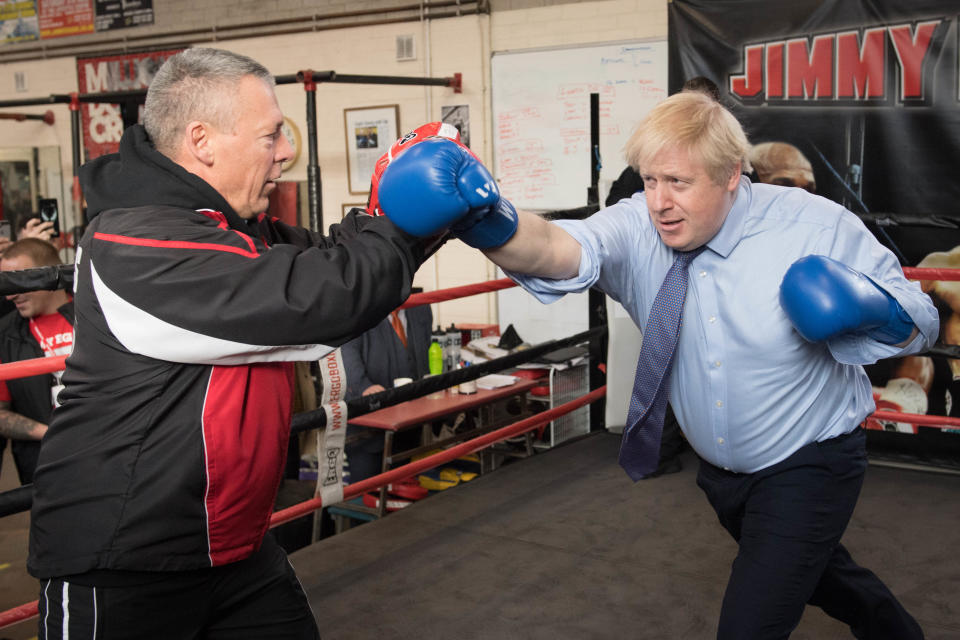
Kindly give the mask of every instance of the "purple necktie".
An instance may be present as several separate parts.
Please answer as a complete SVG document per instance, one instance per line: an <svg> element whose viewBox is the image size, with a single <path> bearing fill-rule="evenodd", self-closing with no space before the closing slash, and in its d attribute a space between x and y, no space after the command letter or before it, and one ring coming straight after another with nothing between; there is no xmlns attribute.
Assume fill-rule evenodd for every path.
<svg viewBox="0 0 960 640"><path fill-rule="evenodd" d="M706 248L702 246L689 252L678 252L655 298L643 336L632 395L620 449L619 462L632 480L637 481L654 472L658 466L661 436L670 387L670 374L681 322L681 315L688 283L688 265Z"/></svg>

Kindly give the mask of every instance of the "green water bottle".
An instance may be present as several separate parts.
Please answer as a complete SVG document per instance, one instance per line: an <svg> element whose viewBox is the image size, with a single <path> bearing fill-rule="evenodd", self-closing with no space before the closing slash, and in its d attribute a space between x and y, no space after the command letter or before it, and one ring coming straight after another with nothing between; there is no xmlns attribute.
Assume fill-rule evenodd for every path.
<svg viewBox="0 0 960 640"><path fill-rule="evenodd" d="M429 374L436 375L443 373L443 349L442 347L435 337L434 337L428 350L428 362Z"/></svg>

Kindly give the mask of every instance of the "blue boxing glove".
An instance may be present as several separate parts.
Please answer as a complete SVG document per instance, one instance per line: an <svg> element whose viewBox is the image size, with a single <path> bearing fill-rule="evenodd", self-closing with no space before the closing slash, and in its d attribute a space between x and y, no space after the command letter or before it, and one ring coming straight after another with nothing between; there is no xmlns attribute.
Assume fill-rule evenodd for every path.
<svg viewBox="0 0 960 640"><path fill-rule="evenodd" d="M458 237L471 246L482 249L500 246L512 237L517 227L517 213L511 204L500 195L496 182L484 166L466 149L450 139L440 137L427 139L408 149L390 162L379 181L378 194L380 208L398 227L415 236L428 237L448 228Z"/></svg>
<svg viewBox="0 0 960 640"><path fill-rule="evenodd" d="M808 341L819 342L847 333L863 333L873 339L886 344L898 344L909 338L915 328L912 320L897 301L866 276L827 256L810 255L795 261L787 271L780 286L780 303L796 330Z"/></svg>

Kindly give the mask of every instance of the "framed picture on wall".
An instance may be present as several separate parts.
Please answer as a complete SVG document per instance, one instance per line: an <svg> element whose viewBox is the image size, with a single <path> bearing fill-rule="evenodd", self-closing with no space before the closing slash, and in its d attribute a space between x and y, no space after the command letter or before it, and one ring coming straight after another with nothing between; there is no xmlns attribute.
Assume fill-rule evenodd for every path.
<svg viewBox="0 0 960 640"><path fill-rule="evenodd" d="M341 218L345 217L348 212L353 208L365 208L368 204L365 202L350 202L346 203L342 203L342 213Z"/></svg>
<svg viewBox="0 0 960 640"><path fill-rule="evenodd" d="M379 106L344 109L345 137L347 156L348 180L349 193L355 194L369 193L369 186L375 163L399 136L399 105L383 105Z"/></svg>

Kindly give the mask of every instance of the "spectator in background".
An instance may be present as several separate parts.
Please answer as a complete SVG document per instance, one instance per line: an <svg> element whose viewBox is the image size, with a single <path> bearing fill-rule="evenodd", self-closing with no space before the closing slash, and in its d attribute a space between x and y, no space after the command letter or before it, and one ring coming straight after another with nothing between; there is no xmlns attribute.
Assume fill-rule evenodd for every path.
<svg viewBox="0 0 960 640"><path fill-rule="evenodd" d="M24 223L19 228L16 233L15 239L0 237L0 257L4 253L7 248L11 246L16 239L33 238L38 238L52 243L53 233L53 222L49 221L42 221L39 214L35 213L24 219Z"/></svg>
<svg viewBox="0 0 960 640"><path fill-rule="evenodd" d="M7 363L36 358L69 355L73 344L73 302L65 290L41 291L8 295L5 299L15 304L15 309L0 318L0 362ZM6 438L12 439L11 448L21 484L31 483L40 448L40 440L45 433L53 410L57 404L57 395L62 388L61 371L53 373L0 381L0 436L0 453L6 447ZM0 272L12 271L60 264L60 258L54 246L41 238L24 238L7 247L0 262Z"/></svg>
<svg viewBox="0 0 960 640"><path fill-rule="evenodd" d="M398 378L420 379L428 373L428 351L431 341L432 312L428 304L392 312L390 316L368 331L342 346L343 362L347 377L347 388L345 399L350 400L393 388L393 381ZM347 445L346 452L352 484L381 472L383 445L383 440L379 433L378 436ZM348 426L348 437L360 435L365 429Z"/></svg>
<svg viewBox="0 0 960 640"><path fill-rule="evenodd" d="M793 145L785 142L774 141L756 144L752 146L749 155L750 162L756 174L757 181L776 185L802 188L812 193L816 193L816 184L811 163L801 151Z"/></svg>
<svg viewBox="0 0 960 640"><path fill-rule="evenodd" d="M52 243L54 231L54 221L45 221L41 218L39 213L35 212L28 217L24 219L17 232L16 239L31 238L37 238Z"/></svg>
<svg viewBox="0 0 960 640"><path fill-rule="evenodd" d="M18 229L16 233L16 239L33 238L37 238L52 243L53 233L53 221L43 221L40 217L39 213L35 212L28 217L22 219L23 223ZM0 318L13 311L15 307L8 297L0 298ZM13 239L0 237L0 257L14 243ZM51 264L60 264L59 258L58 261Z"/></svg>
<svg viewBox="0 0 960 640"><path fill-rule="evenodd" d="M428 351L431 341L432 313L429 306L419 306L394 312L369 331L344 345L341 350L347 377L346 401L392 388L395 378L419 379L428 373ZM420 126L399 138L376 162L372 176L366 212L374 216L382 215L379 205L378 192L380 178L392 160L411 147L426 139L444 137L461 144L459 131L450 123L435 121ZM382 467L383 438L362 438L367 429L348 426L348 438L360 439L347 445L346 454L352 483L378 474ZM408 439L410 434L397 434Z"/></svg>

